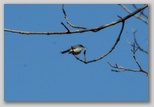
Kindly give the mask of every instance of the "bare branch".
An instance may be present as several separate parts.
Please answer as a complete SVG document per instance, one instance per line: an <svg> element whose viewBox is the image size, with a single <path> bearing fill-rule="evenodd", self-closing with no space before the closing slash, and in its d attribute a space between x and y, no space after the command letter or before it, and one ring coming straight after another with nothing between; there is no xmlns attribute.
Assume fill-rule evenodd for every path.
<svg viewBox="0 0 154 107"><path fill-rule="evenodd" d="M133 12L131 11L125 6L121 4L119 4L122 8L130 14ZM148 24L148 21L147 21L143 18L138 15L134 15L134 16L142 21L147 24Z"/></svg>
<svg viewBox="0 0 154 107"><path fill-rule="evenodd" d="M94 28L90 28L75 30L70 30L70 32L66 31L62 31L52 32L30 32L28 31L14 30L6 28L4 28L5 33L6 32L9 32L21 34L33 35L31 34L35 35L33 34L38 35L54 35L59 34L57 35L64 34L69 34L80 33L92 31L93 33L94 31L97 32L98 31L114 25L126 20L133 16L144 9L148 7L148 5L146 5L133 12L130 12L132 13L126 16L122 19L120 19L118 20L104 25L95 27Z"/></svg>
<svg viewBox="0 0 154 107"><path fill-rule="evenodd" d="M136 58L136 52L138 48L135 47L135 42L133 45L133 49L131 50L133 54L133 57L136 63L140 69L141 71L142 68Z"/></svg>
<svg viewBox="0 0 154 107"><path fill-rule="evenodd" d="M124 67L120 66L116 65L118 64L113 65L108 62L109 65L113 68L117 69L118 70L113 70L111 71L119 72L126 71L139 72L146 73L144 74L148 75L148 72L144 70L143 69L138 61L136 57L136 53L139 48L137 47L139 46L136 46L135 40L134 43L131 45L133 49L131 49L131 50L133 54L133 58L135 62L139 68L138 70Z"/></svg>
<svg viewBox="0 0 154 107"><path fill-rule="evenodd" d="M78 26L73 25L69 20L66 13L64 8L64 4L62 5L62 9L64 16L65 20L66 18L67 25L68 23L71 27L81 29L88 29L86 27Z"/></svg>
<svg viewBox="0 0 154 107"><path fill-rule="evenodd" d="M147 76L148 74L148 72L135 69L128 68L121 66L116 65L118 64L112 65L112 64L108 62L108 63L112 68L116 68L111 70L111 71L118 72L130 71L133 72L141 72L146 74Z"/></svg>
<svg viewBox="0 0 154 107"><path fill-rule="evenodd" d="M86 59L86 49L84 52L84 61L87 62Z"/></svg>
<svg viewBox="0 0 154 107"><path fill-rule="evenodd" d="M138 43L136 38L136 34L137 30L132 30L134 38L135 48L136 48L145 53L148 54L148 51L147 51L142 48L141 47ZM133 48L134 46L134 44L127 40L128 45L129 43Z"/></svg>
<svg viewBox="0 0 154 107"><path fill-rule="evenodd" d="M83 57L85 58L85 60L83 60L78 57L74 55L76 58L78 60L85 63L85 64L93 62L95 62L102 59L111 53L114 49L120 40L120 38L122 34L124 27L125 23L125 19L124 21L119 15L118 17L121 18L121 20L123 20L122 22L122 26L119 34L117 39L116 40L114 44L109 51L104 54L101 56L95 59L88 61L86 61L86 57L87 56ZM85 55L86 51L85 50L84 55Z"/></svg>
<svg viewBox="0 0 154 107"><path fill-rule="evenodd" d="M61 23L67 30L67 32L71 32L70 31L67 27L62 21Z"/></svg>
<svg viewBox="0 0 154 107"><path fill-rule="evenodd" d="M148 54L148 51L146 51L143 49L141 47L138 43L136 39L136 34L137 30L135 31L131 31L133 32L134 40L135 43L138 49L143 52L147 54Z"/></svg>
<svg viewBox="0 0 154 107"><path fill-rule="evenodd" d="M143 10L144 11L143 9L140 13L142 14L140 15L142 15L146 18L148 19L148 16L144 14ZM135 9L138 9L138 7L134 4L132 4Z"/></svg>

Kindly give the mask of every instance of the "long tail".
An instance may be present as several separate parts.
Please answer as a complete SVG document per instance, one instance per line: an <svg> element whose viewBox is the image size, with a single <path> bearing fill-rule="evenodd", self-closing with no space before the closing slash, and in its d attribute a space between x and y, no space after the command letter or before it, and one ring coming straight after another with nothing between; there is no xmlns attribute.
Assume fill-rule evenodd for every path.
<svg viewBox="0 0 154 107"><path fill-rule="evenodd" d="M69 48L68 50L62 51L61 53L63 54L69 52Z"/></svg>

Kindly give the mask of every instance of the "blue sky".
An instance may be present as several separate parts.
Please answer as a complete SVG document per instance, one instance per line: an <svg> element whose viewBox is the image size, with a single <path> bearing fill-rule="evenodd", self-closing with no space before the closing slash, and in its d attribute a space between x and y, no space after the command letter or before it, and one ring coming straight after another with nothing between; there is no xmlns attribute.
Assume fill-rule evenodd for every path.
<svg viewBox="0 0 154 107"><path fill-rule="evenodd" d="M126 21L125 27L120 41L114 51L102 60L93 63L87 64L82 63L77 60L71 54L61 54L60 52L68 48L73 45L82 44L88 48L87 53L87 59L90 60L98 57L108 51L115 41L121 27L121 23L95 33L91 32L65 35L24 35L6 32L4 32L4 100L7 101L148 101L148 78L144 73L124 72L118 73L110 71L112 68L106 62L116 63L119 65L131 68L138 69L138 67L134 61L130 50L131 46L127 44L127 40L133 42L133 38L132 29L137 29L138 31L136 35L138 41L144 49L148 50L148 25L133 17ZM6 4L4 7L4 27L7 28L28 31L63 31L67 30L59 23L63 22L67 25L62 12L61 5L26 5ZM123 10L120 6L116 5L65 5L65 9L70 20L74 24L84 26L89 28L109 23L118 19L117 15L125 17L128 13ZM137 56L138 60L145 70L148 70L148 56L137 51ZM132 9L130 5L125 5ZM83 57L82 52L79 57ZM147 15L147 8L145 12Z"/></svg>

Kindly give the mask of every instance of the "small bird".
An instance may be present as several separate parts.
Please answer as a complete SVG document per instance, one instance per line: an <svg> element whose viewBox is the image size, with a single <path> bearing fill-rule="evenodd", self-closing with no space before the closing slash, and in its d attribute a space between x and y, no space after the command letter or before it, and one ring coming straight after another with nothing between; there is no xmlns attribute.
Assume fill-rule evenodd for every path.
<svg viewBox="0 0 154 107"><path fill-rule="evenodd" d="M71 54L76 55L80 54L81 52L85 47L83 45L80 44L73 46L70 46L72 47L66 50L61 52L62 54L67 53Z"/></svg>

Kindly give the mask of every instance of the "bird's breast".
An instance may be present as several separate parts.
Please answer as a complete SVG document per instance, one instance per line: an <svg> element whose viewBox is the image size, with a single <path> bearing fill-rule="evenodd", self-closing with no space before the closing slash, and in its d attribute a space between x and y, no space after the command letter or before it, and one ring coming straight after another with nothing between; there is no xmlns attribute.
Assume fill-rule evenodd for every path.
<svg viewBox="0 0 154 107"><path fill-rule="evenodd" d="M83 48L78 47L78 48L71 49L70 52L76 54L76 55L80 53L81 52Z"/></svg>

